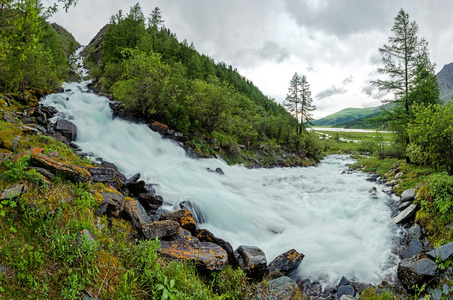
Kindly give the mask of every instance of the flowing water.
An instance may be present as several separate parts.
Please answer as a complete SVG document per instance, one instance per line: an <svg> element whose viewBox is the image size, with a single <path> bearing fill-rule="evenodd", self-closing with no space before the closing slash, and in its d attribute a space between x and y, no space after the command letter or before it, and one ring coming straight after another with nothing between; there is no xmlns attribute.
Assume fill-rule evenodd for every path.
<svg viewBox="0 0 453 300"><path fill-rule="evenodd" d="M177 209L180 201L189 201L200 209L206 220L199 226L211 231L217 236L230 242L234 249L240 245L254 245L263 249L269 262L278 255L293 248L306 256L296 272L301 277L320 281L325 285L337 284L342 275L349 279L370 283L376 283L395 276L395 258L391 251L399 231L391 222L391 213L388 203L396 200L380 192L375 197L368 193L373 184L365 180L366 175L362 173L342 174L347 164L353 162L349 157L337 155L327 157L317 167L264 169L248 169L241 166L229 166L217 159L204 159L196 160L188 158L183 149L171 141L162 139L160 135L151 131L147 126L112 118L107 98L90 93L86 82L64 84L66 92L48 96L43 100L43 104L56 107L60 112L56 117L70 119L78 128L77 145L93 157L99 157L116 164L127 177L139 172L147 183L155 183L157 192L165 198L164 209ZM207 172L207 168L215 169L221 167L225 175Z"/></svg>

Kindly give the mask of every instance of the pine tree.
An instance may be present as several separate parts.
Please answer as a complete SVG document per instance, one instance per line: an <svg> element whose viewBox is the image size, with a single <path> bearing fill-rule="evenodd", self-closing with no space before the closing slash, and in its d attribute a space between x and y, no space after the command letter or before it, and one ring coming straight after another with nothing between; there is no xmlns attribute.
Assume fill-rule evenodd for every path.
<svg viewBox="0 0 453 300"><path fill-rule="evenodd" d="M150 16L148 19L149 27L156 29L159 29L164 22L163 18L162 20L162 15L161 11L159 7L155 7Z"/></svg>
<svg viewBox="0 0 453 300"><path fill-rule="evenodd" d="M290 85L288 89L288 93L285 100L283 104L284 104L285 108L295 117L297 121L297 125L296 130L299 134L299 127L300 103L301 99L300 98L300 88L301 80L300 76L296 72L293 76L290 82Z"/></svg>
<svg viewBox="0 0 453 300"><path fill-rule="evenodd" d="M397 133L398 141L406 147L409 142L409 138L406 133L406 129L407 123L412 119L411 107L413 103L432 103L437 101L438 93L438 88L436 84L433 84L434 67L429 58L426 40L417 36L418 32L418 26L415 21L410 21L409 16L402 8L396 17L392 30L394 36L389 37L388 43L378 50L382 56L383 67L378 68L378 72L387 76L387 79L380 79L371 82L382 91L394 93L394 100L384 100L384 104L392 101L393 105L385 111L383 121L387 122L393 131ZM432 93L426 91L426 87L433 88Z"/></svg>
<svg viewBox="0 0 453 300"><path fill-rule="evenodd" d="M306 124L310 124L313 119L311 112L317 109L315 105L313 105L313 100L311 96L310 86L306 79L306 75L303 75L301 79L300 92L301 90L301 98L300 121L303 127L307 126L306 125Z"/></svg>
<svg viewBox="0 0 453 300"><path fill-rule="evenodd" d="M311 95L310 86L307 81L304 74L301 78L296 72L291 79L289 88L288 93L285 100L283 104L287 110L291 112L297 121L297 126L296 130L298 135L305 129L305 124L309 123L312 119L311 112L317 108L313 105Z"/></svg>

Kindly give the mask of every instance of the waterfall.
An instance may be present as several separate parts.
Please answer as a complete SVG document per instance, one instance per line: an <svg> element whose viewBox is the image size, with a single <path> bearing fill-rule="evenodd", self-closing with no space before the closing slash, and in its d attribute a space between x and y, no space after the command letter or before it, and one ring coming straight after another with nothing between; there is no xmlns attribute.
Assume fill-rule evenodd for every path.
<svg viewBox="0 0 453 300"><path fill-rule="evenodd" d="M156 184L157 193L165 198L164 210L177 209L180 202L189 201L200 209L206 219L199 226L230 242L234 249L240 245L251 245L260 247L266 254L268 263L278 255L293 248L306 256L296 272L298 276L331 285L337 284L342 275L349 279L369 283L376 283L394 277L396 272L395 257L391 252L399 231L391 221L391 211L387 203L397 200L379 191L375 197L368 193L373 184L365 180L366 174L355 172L351 174L342 174L346 164L354 162L348 156L340 155L327 156L317 167L262 169L248 169L242 166L230 166L217 159L192 159L187 157L184 150L172 141L164 139L146 126L112 118L107 98L95 95L88 90L87 81L79 83L65 83L63 93L50 95L42 100L42 104L56 107L59 112L56 117L70 120L77 126L78 134L76 144L92 157L99 157L115 164L128 177L139 172L147 183ZM224 175L208 172L207 167L214 170L219 167L223 170Z"/></svg>

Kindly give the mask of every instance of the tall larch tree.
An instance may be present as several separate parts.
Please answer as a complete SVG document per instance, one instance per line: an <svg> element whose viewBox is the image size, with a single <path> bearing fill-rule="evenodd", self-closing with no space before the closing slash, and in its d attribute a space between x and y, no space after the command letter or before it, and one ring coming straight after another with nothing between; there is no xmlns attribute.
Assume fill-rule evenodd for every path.
<svg viewBox="0 0 453 300"><path fill-rule="evenodd" d="M426 98L420 97L413 97L421 90L417 87L420 83L427 87L426 81L433 78L434 70L433 64L430 62L427 48L428 44L426 40L418 37L419 28L415 21L411 21L408 15L402 8L396 17L392 28L393 36L388 38L388 43L378 50L382 56L382 67L378 68L379 73L385 75L385 79L380 79L371 82L381 90L394 95L394 100L383 100L384 103L392 102L394 104L384 112L384 121L387 121L391 129L397 133L398 142L406 147L409 142L409 138L406 133L406 127L412 116L411 109L412 104L422 102L432 103L436 93L428 93L424 92L425 95L431 94L431 96Z"/></svg>

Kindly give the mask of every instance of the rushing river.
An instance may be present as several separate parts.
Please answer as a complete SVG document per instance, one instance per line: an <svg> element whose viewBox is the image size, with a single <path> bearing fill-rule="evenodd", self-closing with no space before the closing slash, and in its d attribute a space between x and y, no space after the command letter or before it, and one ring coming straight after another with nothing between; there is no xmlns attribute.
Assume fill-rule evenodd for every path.
<svg viewBox="0 0 453 300"><path fill-rule="evenodd" d="M57 117L71 120L78 127L78 137L76 143L85 152L116 164L127 177L139 172L147 183L157 183L157 193L164 197L166 209L176 209L181 201L191 201L203 212L206 221L199 226L211 231L217 236L230 242L235 249L240 245L254 245L263 249L269 262L278 255L293 248L304 254L305 258L296 272L302 277L320 281L324 284L337 284L342 275L354 280L375 284L395 276L395 260L392 250L398 229L391 222L391 212L387 204L395 200L380 192L374 197L368 193L373 184L365 180L366 175L362 173L342 174L347 164L354 162L346 156L329 156L316 167L299 168L249 169L239 166L229 166L217 159L205 159L195 160L187 157L184 150L172 141L162 139L160 135L151 131L147 126L112 118L107 98L90 93L86 82L64 84L66 92L47 96L42 102L59 110ZM215 169L221 167L225 175L207 172L207 168Z"/></svg>

